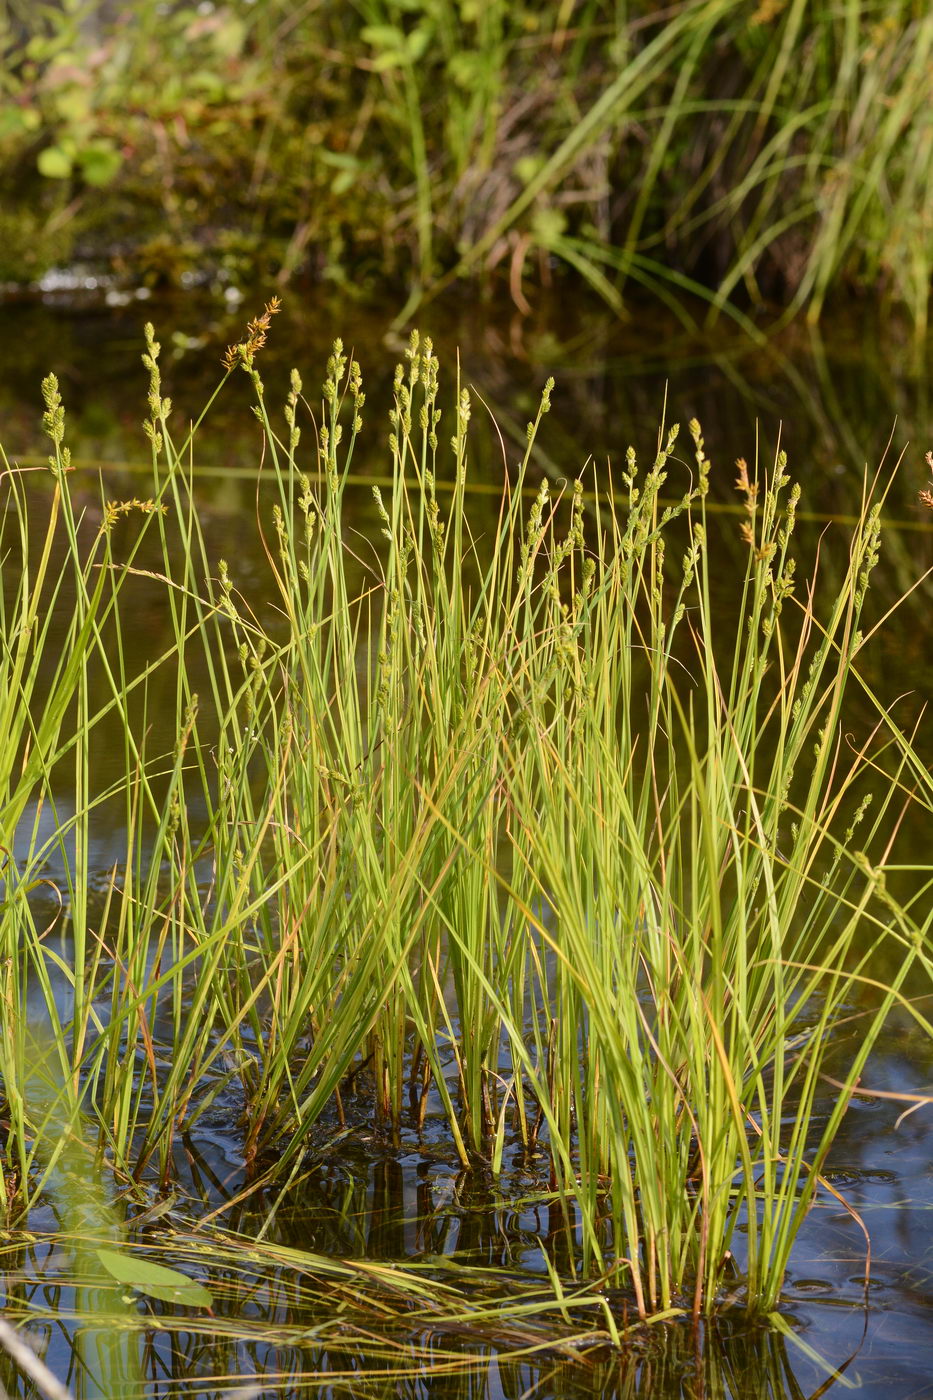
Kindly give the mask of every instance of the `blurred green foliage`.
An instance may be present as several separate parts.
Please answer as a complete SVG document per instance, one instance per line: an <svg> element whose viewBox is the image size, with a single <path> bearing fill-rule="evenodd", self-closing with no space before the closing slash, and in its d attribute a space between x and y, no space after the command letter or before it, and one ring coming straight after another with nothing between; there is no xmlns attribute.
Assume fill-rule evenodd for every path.
<svg viewBox="0 0 933 1400"><path fill-rule="evenodd" d="M925 325L933 259L933 14L924 0L695 0L667 8L641 0L205 0L200 3L128 0L7 1L0 11L0 279L27 280L75 252L101 255L136 280L173 280L209 266L233 281L301 272L361 286L388 278L428 290L446 277L494 273L506 278L520 307L537 279L569 266L618 310L632 279L671 300L689 290L721 306L774 302L818 316L827 296L842 286L881 291Z"/></svg>

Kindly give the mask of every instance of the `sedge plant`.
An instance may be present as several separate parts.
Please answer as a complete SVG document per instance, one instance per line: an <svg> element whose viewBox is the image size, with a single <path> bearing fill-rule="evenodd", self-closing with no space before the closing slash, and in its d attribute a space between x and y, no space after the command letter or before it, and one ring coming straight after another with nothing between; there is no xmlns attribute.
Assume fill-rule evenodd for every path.
<svg viewBox="0 0 933 1400"><path fill-rule="evenodd" d="M563 1232L557 1295L565 1272L613 1279L643 1317L713 1311L724 1284L740 1278L749 1311L770 1313L857 1077L915 966L927 967L930 914L886 879L916 768L916 749L884 741L884 710L850 744L848 699L866 641L862 618L881 546L883 493L865 492L845 562L829 591L795 567L797 488L781 453L767 470L738 465L745 572L727 598L717 591L706 499L716 478L696 422L687 463L676 427L664 430L647 472L630 449L618 480L582 476L562 494L534 480L535 449L554 386L548 383L519 461L505 472L498 513L481 524L469 495L472 397L458 382L448 424L434 347L414 334L396 376L388 440L389 486L374 495L372 538L353 534L346 509L365 429L362 372L336 343L312 435L301 377L293 373L283 417L269 406L258 366L274 303L228 353L221 388L246 374L264 442L262 535L275 611L247 595L229 562L211 560L196 509L191 463L207 417L176 441L153 330L147 332L153 492L137 544L82 561L79 532L66 532L79 599L59 690L47 690L48 719L17 640L39 612L40 580L25 582L5 616L5 665L16 668L23 753L41 752L34 782L55 801L62 752L75 754L73 842L60 839L71 939L53 951L28 886L42 875L36 844L3 908L4 936L15 955L4 991L4 1020L13 1028L30 994L45 1008L64 1081L109 1164L124 1180L172 1182L175 1142L218 1097L237 1106L245 1186L287 1188L324 1113L372 1122L391 1140L439 1112L458 1158L502 1171L506 1146L541 1164ZM91 728L107 723L120 738L127 855L99 901L88 899L87 829L98 801L87 757ZM142 579L164 589L170 642L135 674L121 645L129 591ZM24 1096L23 1039L5 1035L1 1074L16 1115L6 1152L27 1201L41 1186ZM152 752L147 698L159 684L172 718L168 751ZM10 766L7 849L18 849L29 796ZM860 1004L859 1038L848 1054L836 1028ZM106 703L91 699L91 670L106 678ZM51 964L69 981L69 999L56 999ZM159 566L141 567L146 538ZM24 535L22 577L34 579Z"/></svg>

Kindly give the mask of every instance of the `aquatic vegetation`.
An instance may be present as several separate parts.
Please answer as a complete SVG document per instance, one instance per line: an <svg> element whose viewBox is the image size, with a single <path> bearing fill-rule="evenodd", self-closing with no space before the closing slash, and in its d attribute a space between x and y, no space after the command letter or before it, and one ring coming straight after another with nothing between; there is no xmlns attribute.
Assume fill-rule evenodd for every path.
<svg viewBox="0 0 933 1400"><path fill-rule="evenodd" d="M23 478L8 467L7 557L18 591L3 617L8 729L16 742L5 780L2 1077L9 1115L3 1178L7 1215L22 1215L43 1189L41 1130L24 1091L32 1019L51 1029L56 1078L80 1106L102 1161L131 1191L172 1186L177 1144L216 1103L236 1101L247 1176L241 1193L280 1202L304 1168L318 1124L375 1126L388 1142L440 1114L459 1159L501 1173L506 1152L532 1163L557 1221L547 1256L552 1297L584 1296L612 1338L614 1296L637 1318L712 1313L726 1290L752 1313L772 1313L802 1220L821 1193L835 1195L822 1173L857 1080L890 1012L929 971L931 909L896 867L896 837L916 779L917 752L880 705L864 732L852 730L846 702L871 632L865 609L882 544L883 487L864 491L845 562L828 591L794 559L798 490L782 453L769 467L737 464L745 570L726 599L714 592L709 563L717 532L737 525L706 517L712 466L699 425L661 427L654 460L582 475L562 492L533 479L533 450L552 399L548 382L518 462L504 464L501 503L491 538L474 527L469 496L471 396L458 382L445 408L434 347L414 334L396 375L387 449L393 486L374 493L372 539L348 532L342 514L367 409L361 371L336 342L316 416L294 371L283 416L268 403L259 367L275 301L228 351L218 394L248 380L263 439L259 517L275 608L237 578L237 561L211 558L192 493L197 447L211 416L176 434L151 326L146 349L152 482L145 500L104 501L90 536L70 497L63 409L53 380L46 387L52 493L48 527L35 562ZM157 590L170 635L138 675L127 669L124 644L140 589ZM95 885L87 858L89 821L104 801L115 804L127 831L126 860ZM99 792L91 754L99 736L123 753L122 775ZM173 751L152 754L146 720L155 702L175 715ZM52 685L39 684L58 602L68 618ZM73 815L43 839L39 812L60 802L65 781ZM855 1043L837 1032L856 1017Z"/></svg>

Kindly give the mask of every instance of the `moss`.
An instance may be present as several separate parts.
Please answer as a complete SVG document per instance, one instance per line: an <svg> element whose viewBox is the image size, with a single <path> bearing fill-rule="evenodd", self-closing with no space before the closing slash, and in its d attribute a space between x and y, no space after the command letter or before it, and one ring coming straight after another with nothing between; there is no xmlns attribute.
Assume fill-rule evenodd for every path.
<svg viewBox="0 0 933 1400"><path fill-rule="evenodd" d="M48 208L48 201L18 202L0 195L0 282L22 283L39 280L50 268L65 263L71 258L74 248L75 224L61 208Z"/></svg>

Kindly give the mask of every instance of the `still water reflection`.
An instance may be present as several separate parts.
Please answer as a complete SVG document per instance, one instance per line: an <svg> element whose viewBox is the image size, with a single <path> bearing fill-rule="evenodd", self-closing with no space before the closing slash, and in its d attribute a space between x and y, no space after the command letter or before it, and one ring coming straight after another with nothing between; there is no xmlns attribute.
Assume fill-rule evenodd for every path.
<svg viewBox="0 0 933 1400"><path fill-rule="evenodd" d="M208 1232L193 1236L179 1208L157 1226L127 1224L128 1239L159 1250L159 1258L209 1282L215 1297L213 1317L195 1316L153 1301L137 1303L135 1326L121 1318L121 1366L131 1344L149 1396L229 1394L232 1387L254 1379L262 1396L467 1397L485 1400L608 1396L634 1400L799 1398L851 1391L864 1400L901 1400L933 1394L933 1234L929 1227L932 1124L919 1113L895 1129L900 1107L866 1098L852 1105L829 1177L870 1227L873 1246L872 1282L865 1297L864 1238L854 1217L824 1193L795 1252L779 1329L756 1326L728 1307L697 1339L681 1321L656 1327L620 1356L567 1341L575 1329L558 1317L496 1326L435 1322L423 1306L408 1307L384 1294L384 1314L365 1313L366 1276L360 1278L357 1316L353 1286L322 1284L276 1250L311 1252L349 1261L419 1261L441 1287L459 1278L453 1263L498 1271L493 1287L509 1298L510 1281L546 1280L544 1256L553 1250L553 1221L527 1196L528 1179L516 1170L495 1185L481 1173L460 1173L426 1142L405 1144L400 1156L361 1132L334 1151L283 1202L271 1223L263 1210L226 1218L246 1238L266 1230L262 1247L233 1249ZM67 1248L42 1242L42 1232L56 1223L38 1211L31 1238L3 1250L7 1309L26 1317L47 1345L46 1358L78 1396L106 1395L82 1358L101 1353L92 1336L115 1325L114 1299L101 1298L90 1316L75 1289ZM930 1077L930 1049L893 1033L871 1066L872 1083L922 1087ZM192 1195L203 1189L215 1205L236 1183L237 1176L206 1143L192 1150ZM10 1369L1 1378L12 1396L29 1394Z"/></svg>

